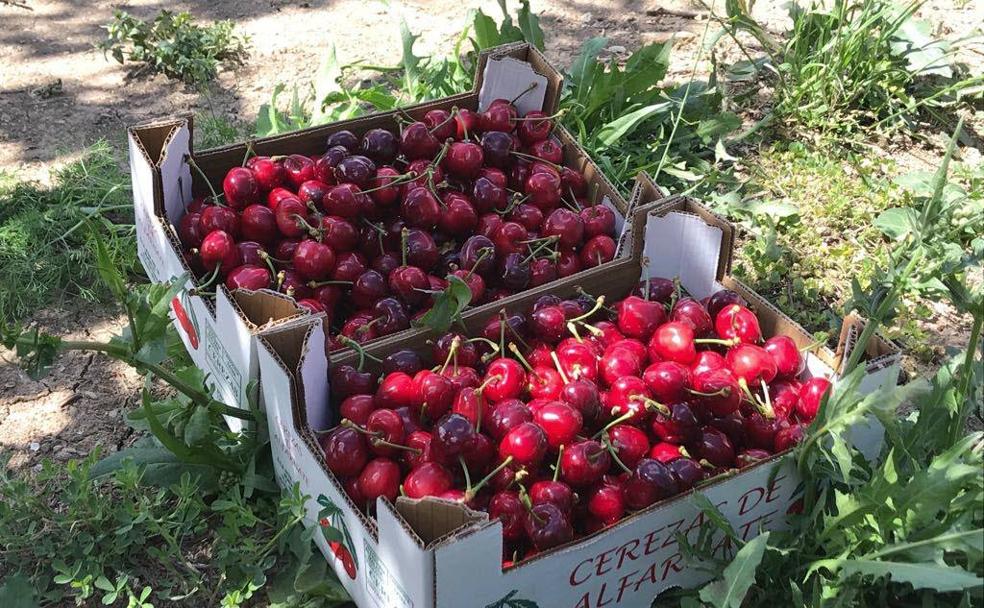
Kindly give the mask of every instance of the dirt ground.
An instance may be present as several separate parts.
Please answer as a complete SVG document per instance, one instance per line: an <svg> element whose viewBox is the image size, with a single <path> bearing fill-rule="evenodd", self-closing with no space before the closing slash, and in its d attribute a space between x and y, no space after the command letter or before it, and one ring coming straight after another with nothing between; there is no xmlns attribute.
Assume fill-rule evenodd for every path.
<svg viewBox="0 0 984 608"><path fill-rule="evenodd" d="M352 0L164 2L160 0L109 1L23 0L30 10L0 4L0 170L15 171L21 176L46 181L50 169L74 158L84 147L103 137L123 150L127 125L180 112L209 110L249 126L277 82L302 82L308 79L332 43L342 64L359 60L378 65L395 64L400 56L399 22L402 17L414 32L424 33L415 49L420 56L449 52L471 9L482 8L487 14L499 16L496 2L422 0L384 3ZM99 356L76 354L65 357L43 382L33 382L6 359L10 354L0 350L0 451L14 452L10 467L37 466L43 456L62 460L82 456L98 445L105 453L125 446L131 436L123 415L137 397L140 382L134 373ZM206 94L161 77L131 78L131 69L107 58L93 46L105 36L101 25L110 22L114 8L147 18L162 8L188 10L202 20L232 19L251 38L252 52L246 66L234 72L222 72L213 90ZM643 44L675 38L670 79L689 78L707 23L706 9L697 1L534 0L532 4L548 37L547 57L558 66L567 66L585 40L599 35L610 38L607 52L622 57ZM984 23L984 0L930 0L921 11L944 36L962 36ZM42 326L77 337L102 338L119 329L121 320L94 310L44 310L35 317ZM775 34L780 34L785 24L784 0L757 2L754 13ZM960 319L949 319L943 309L929 324L937 324L943 346L958 343L967 336ZM930 168L939 154L930 146L900 151L907 164ZM698 73L707 73L711 65L705 56L698 66ZM737 59L737 49L724 50L727 59Z"/></svg>

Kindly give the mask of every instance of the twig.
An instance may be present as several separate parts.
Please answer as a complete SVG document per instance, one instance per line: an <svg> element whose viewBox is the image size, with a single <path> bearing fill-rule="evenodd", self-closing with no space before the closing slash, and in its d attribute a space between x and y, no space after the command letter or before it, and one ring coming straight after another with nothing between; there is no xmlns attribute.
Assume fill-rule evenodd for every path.
<svg viewBox="0 0 984 608"><path fill-rule="evenodd" d="M30 6L24 3L18 2L15 0L0 0L0 4L21 8L26 10L33 11L34 9Z"/></svg>

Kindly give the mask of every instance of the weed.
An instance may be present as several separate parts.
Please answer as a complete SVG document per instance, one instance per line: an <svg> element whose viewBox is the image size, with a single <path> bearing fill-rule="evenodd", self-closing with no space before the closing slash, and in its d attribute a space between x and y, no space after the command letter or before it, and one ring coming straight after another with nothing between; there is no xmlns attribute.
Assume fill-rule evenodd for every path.
<svg viewBox="0 0 984 608"><path fill-rule="evenodd" d="M121 64L129 61L141 64L137 72L147 71L158 73L196 85L205 85L216 77L219 67L232 68L242 65L248 55L248 39L235 33L235 27L232 21L219 21L207 26L198 25L189 13L161 10L151 22L134 17L124 11L114 11L114 21L106 26L107 38L97 46Z"/></svg>
<svg viewBox="0 0 984 608"><path fill-rule="evenodd" d="M66 297L79 297L92 302L105 296L107 292L96 282L97 272L93 259L90 233L82 228L86 219L99 226L114 264L126 274L137 271L129 176L120 170L109 144L103 141L86 150L81 158L56 172L49 187L34 183L17 181L16 175L0 173L0 267L4 267L4 279L0 288L0 311L13 318L21 318L48 304Z"/></svg>

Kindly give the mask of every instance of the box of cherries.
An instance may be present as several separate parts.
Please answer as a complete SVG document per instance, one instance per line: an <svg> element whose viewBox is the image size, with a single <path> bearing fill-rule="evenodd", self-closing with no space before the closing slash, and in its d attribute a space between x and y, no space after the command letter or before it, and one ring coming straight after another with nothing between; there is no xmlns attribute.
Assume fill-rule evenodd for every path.
<svg viewBox="0 0 984 608"><path fill-rule="evenodd" d="M732 228L694 201L675 197L643 207L633 217L632 257L503 302L500 309L466 312L459 327L420 338L357 348L319 367L303 345L323 327L298 328L262 339L261 376L274 438L301 445L304 457L279 462L284 478L302 482L302 491L332 505L336 517L321 525L326 535L364 539L327 548L326 556L356 580L359 561L383 564L397 587L417 605L450 606L465 593L479 606L492 605L506 596L545 606L647 605L661 588L699 582L700 571L685 566L674 534L697 536L701 514L691 496L697 492L711 500L745 538L780 526L801 492L785 454L803 438L831 384L861 320L848 318L837 354L814 343L811 336L757 294L728 275ZM867 348L866 387L896 384L897 350L877 337ZM652 183L642 177L638 186L644 201L657 196ZM877 443L877 427L858 429L858 441ZM468 573L484 572L479 582Z"/></svg>

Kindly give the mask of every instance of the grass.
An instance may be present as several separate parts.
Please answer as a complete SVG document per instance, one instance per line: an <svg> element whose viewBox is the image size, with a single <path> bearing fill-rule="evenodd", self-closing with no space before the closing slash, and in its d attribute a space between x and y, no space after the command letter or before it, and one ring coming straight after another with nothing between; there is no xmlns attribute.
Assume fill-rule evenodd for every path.
<svg viewBox="0 0 984 608"><path fill-rule="evenodd" d="M101 141L85 151L81 158L56 171L49 186L19 180L15 174L0 173L0 265L4 270L4 279L0 285L0 309L8 318L21 319L42 307L72 298L90 302L99 300L107 294L97 279L87 223L99 230L105 237L115 264L129 274L137 271L129 176L119 168L113 150L107 142Z"/></svg>

